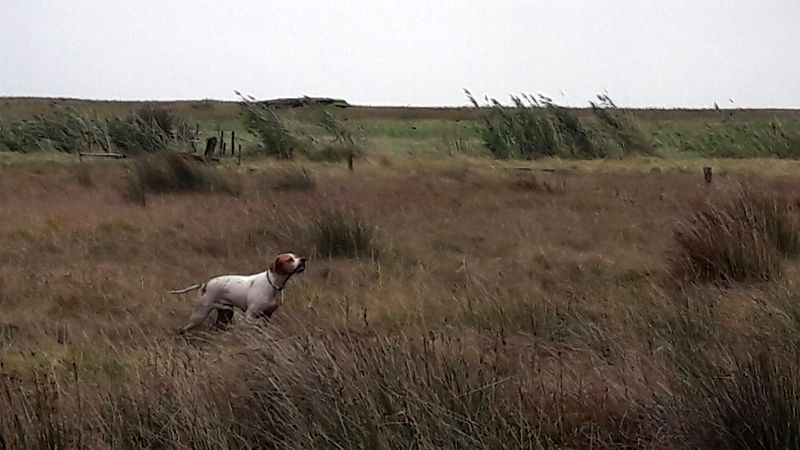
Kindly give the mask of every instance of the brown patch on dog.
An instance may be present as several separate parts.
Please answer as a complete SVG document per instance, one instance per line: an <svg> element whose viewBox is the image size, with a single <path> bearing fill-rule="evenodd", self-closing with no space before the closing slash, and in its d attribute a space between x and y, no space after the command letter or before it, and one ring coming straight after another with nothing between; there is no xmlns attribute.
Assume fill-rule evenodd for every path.
<svg viewBox="0 0 800 450"><path fill-rule="evenodd" d="M292 258L289 254L281 254L275 260L270 267L270 271L277 274L287 275L291 274L291 270Z"/></svg>

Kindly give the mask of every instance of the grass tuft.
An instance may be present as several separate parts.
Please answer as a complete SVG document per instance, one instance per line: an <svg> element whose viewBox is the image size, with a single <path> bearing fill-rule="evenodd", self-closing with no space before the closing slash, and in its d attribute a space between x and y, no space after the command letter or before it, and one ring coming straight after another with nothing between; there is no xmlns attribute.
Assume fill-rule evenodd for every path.
<svg viewBox="0 0 800 450"><path fill-rule="evenodd" d="M691 411L689 425L689 439L700 448L755 449L800 449L800 372L795 361L779 360L767 353L762 353L756 356L747 356L733 362L731 369L716 363L705 363L702 367L689 369L695 374L691 384L696 390L689 393L687 409Z"/></svg>
<svg viewBox="0 0 800 450"><path fill-rule="evenodd" d="M141 157L136 160L134 176L129 181L124 189L123 194L126 199L144 205L146 194L150 193L157 194L188 191L218 193L222 193L234 195L238 194L238 189L217 170L186 159L175 153L164 153L156 155Z"/></svg>
<svg viewBox="0 0 800 450"><path fill-rule="evenodd" d="M313 220L309 231L310 239L313 243L317 254L329 258L340 257L355 258L376 256L377 250L373 230L356 212L333 209L324 212Z"/></svg>
<svg viewBox="0 0 800 450"><path fill-rule="evenodd" d="M782 272L782 263L785 256L796 255L800 246L800 229L792 204L785 199L775 197L767 193L751 190L742 190L733 197L707 203L687 221L680 224L675 236L678 247L674 270L686 279L728 282L735 281L768 281L778 278Z"/></svg>
<svg viewBox="0 0 800 450"><path fill-rule="evenodd" d="M268 181L273 189L280 190L311 191L315 189L316 183L311 172L304 168L290 167L272 174Z"/></svg>

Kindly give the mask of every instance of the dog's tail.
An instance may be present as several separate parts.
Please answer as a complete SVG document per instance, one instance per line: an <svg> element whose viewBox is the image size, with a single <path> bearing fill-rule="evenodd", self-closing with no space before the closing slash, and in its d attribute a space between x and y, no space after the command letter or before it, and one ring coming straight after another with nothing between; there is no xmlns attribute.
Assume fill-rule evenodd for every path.
<svg viewBox="0 0 800 450"><path fill-rule="evenodd" d="M181 294L185 293L202 288L204 284L200 283L199 283L180 290L172 290L168 291L169 293L174 294Z"/></svg>

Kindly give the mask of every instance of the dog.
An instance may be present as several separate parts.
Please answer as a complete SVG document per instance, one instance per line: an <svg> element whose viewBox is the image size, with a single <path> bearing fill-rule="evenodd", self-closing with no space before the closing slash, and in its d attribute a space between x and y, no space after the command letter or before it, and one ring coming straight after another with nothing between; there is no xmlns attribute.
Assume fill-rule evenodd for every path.
<svg viewBox="0 0 800 450"><path fill-rule="evenodd" d="M270 318L283 302L283 291L289 279L294 275L306 271L307 258L298 256L292 253L284 253L279 255L266 271L251 275L225 275L214 278L205 283L196 284L180 290L168 291L173 294L181 294L200 289L195 305L195 308L187 323L177 330L182 334L202 324L213 309L218 312L216 324L217 327L223 328L232 320L235 308L242 310L247 318Z"/></svg>

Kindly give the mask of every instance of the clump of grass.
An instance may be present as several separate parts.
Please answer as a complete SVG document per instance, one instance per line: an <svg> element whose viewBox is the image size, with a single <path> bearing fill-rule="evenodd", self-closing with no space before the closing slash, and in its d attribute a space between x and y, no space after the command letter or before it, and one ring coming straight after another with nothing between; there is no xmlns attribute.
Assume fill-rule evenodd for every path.
<svg viewBox="0 0 800 450"><path fill-rule="evenodd" d="M598 97L598 102L590 102L591 107L594 114L597 119L602 130L613 138L619 144L624 155L652 155L654 151L652 146L634 117L631 114L621 110L617 106L609 96L601 93Z"/></svg>
<svg viewBox="0 0 800 450"><path fill-rule="evenodd" d="M313 161L324 162L341 162L354 160L362 154L362 149L358 146L350 144L333 142L323 145L320 149L309 153L309 159Z"/></svg>
<svg viewBox="0 0 800 450"><path fill-rule="evenodd" d="M136 115L147 123L154 124L160 128L166 136L173 136L173 127L176 122L176 117L169 111L165 109L156 107L150 104L146 104L136 111Z"/></svg>
<svg viewBox="0 0 800 450"><path fill-rule="evenodd" d="M196 162L191 162L174 153L165 153L157 155L141 157L136 160L134 177L128 182L123 193L127 199L144 205L146 202L145 198L148 193L163 193L184 191L209 192L236 194L237 190L234 185L212 168L206 167Z"/></svg>
<svg viewBox="0 0 800 450"><path fill-rule="evenodd" d="M108 125L109 137L116 147L128 153L165 151L169 146L170 140L169 135L162 129L156 121L150 121L135 114L122 118L114 118L109 120Z"/></svg>
<svg viewBox="0 0 800 450"><path fill-rule="evenodd" d="M675 270L679 274L690 279L709 280L725 282L738 281L769 281L781 276L783 259L787 256L797 254L800 249L800 229L793 205L788 200L753 190L742 190L733 197L714 202L708 202L687 221L681 224L676 233L676 241L678 245L678 254L675 260Z"/></svg>
<svg viewBox="0 0 800 450"><path fill-rule="evenodd" d="M361 146L357 144L354 132L347 126L328 112L323 110L320 114L317 124L331 136L331 140L327 145L323 146L321 150L310 155L312 159L323 161L339 162L348 161L348 166L352 169L354 160L362 154Z"/></svg>
<svg viewBox="0 0 800 450"><path fill-rule="evenodd" d="M292 159L297 146L297 140L290 132L278 115L275 109L263 102L259 103L253 99L236 92L242 100L241 104L245 111L245 121L247 129L258 138L260 145L259 149L262 153L282 159Z"/></svg>
<svg viewBox="0 0 800 450"><path fill-rule="evenodd" d="M550 194L555 194L564 193L564 190L563 186L558 186L555 182L548 180L542 180L534 175L529 174L524 176L516 176L511 180L510 185L513 189L524 192L536 192Z"/></svg>
<svg viewBox="0 0 800 450"><path fill-rule="evenodd" d="M503 106L497 100L491 99L481 118L481 125L478 130L485 146L494 157L503 159L512 158L533 159L556 156L574 158L601 158L610 156L613 149L602 135L581 120L570 110L556 104L551 99L544 96L535 97L527 95L511 96L512 106ZM467 90L467 96L475 108L482 108L476 99Z"/></svg>
<svg viewBox="0 0 800 450"><path fill-rule="evenodd" d="M691 411L688 423L690 442L700 448L754 449L800 449L800 374L795 361L780 360L766 352L754 357L750 356L734 361L730 369L715 363L706 363L700 369L694 368L688 369L693 373L690 385L692 389L687 396L687 410Z"/></svg>
<svg viewBox="0 0 800 450"><path fill-rule="evenodd" d="M355 211L346 211L339 209L332 209L321 213L317 218L313 219L309 231L310 238L318 255L330 258L339 257L355 258L371 256L376 257L377 251L373 228L366 223Z"/></svg>
<svg viewBox="0 0 800 450"><path fill-rule="evenodd" d="M311 172L304 168L291 167L272 174L268 181L273 189L280 190L310 191L315 189L316 183Z"/></svg>
<svg viewBox="0 0 800 450"><path fill-rule="evenodd" d="M107 138L104 121L93 118L87 114L83 114L73 108L57 108L47 113L38 115L30 119L15 121L0 128L0 145L9 151L18 152L27 152L39 150L51 150L69 153L73 153L96 146L108 151L109 142Z"/></svg>

